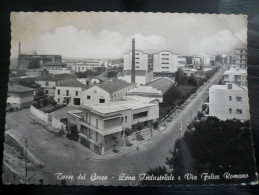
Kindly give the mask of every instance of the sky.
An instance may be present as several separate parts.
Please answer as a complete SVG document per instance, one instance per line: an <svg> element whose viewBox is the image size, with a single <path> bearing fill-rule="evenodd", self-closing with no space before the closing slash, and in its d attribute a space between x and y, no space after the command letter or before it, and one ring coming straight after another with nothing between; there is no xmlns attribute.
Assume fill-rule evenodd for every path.
<svg viewBox="0 0 259 195"><path fill-rule="evenodd" d="M227 53L232 51L237 47L246 47L247 43L247 17L243 15L192 14L160 13L97 12L96 12L12 12L11 15L11 58L16 58L18 55L18 43L21 42L22 54L31 54L33 50L37 50L37 54L51 54L62 55L63 58L78 58L109 59L122 58L123 54L131 50L131 40L135 37L136 49L149 53L154 53L163 50L168 50L179 55L195 55L202 52L207 54L214 55Z"/></svg>

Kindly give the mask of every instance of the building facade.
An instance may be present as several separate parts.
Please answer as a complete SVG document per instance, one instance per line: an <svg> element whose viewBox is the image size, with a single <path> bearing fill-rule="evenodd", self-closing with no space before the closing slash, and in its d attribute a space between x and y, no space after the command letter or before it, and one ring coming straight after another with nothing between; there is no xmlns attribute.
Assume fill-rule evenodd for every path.
<svg viewBox="0 0 259 195"><path fill-rule="evenodd" d="M224 84L230 82L230 83L234 83L238 85L239 86L247 86L247 70L239 68L239 65L237 68L237 65L231 65L229 70L225 71L223 74L223 82Z"/></svg>
<svg viewBox="0 0 259 195"><path fill-rule="evenodd" d="M245 48L238 48L234 50L233 59L233 64L237 65L238 66L240 67L238 68L246 69L247 67L247 49Z"/></svg>
<svg viewBox="0 0 259 195"><path fill-rule="evenodd" d="M249 105L248 95L248 91L246 87L241 87L233 83L227 83L224 85L212 85L209 89L209 114L210 116L214 116L222 120L233 119L238 119L243 121L248 120L250 120Z"/></svg>
<svg viewBox="0 0 259 195"><path fill-rule="evenodd" d="M135 69L138 70L148 70L149 65L148 67L149 62L148 58L148 54L143 52L144 51L136 50L135 51ZM123 66L124 64L124 70L131 70L132 68L131 69L132 63L132 51L128 52L130 53L125 53L124 56L124 61Z"/></svg>
<svg viewBox="0 0 259 195"><path fill-rule="evenodd" d="M19 85L12 85L14 86L9 86L7 96L7 107L10 107L20 109L26 108L30 107L34 100L34 89L26 87Z"/></svg>
<svg viewBox="0 0 259 195"><path fill-rule="evenodd" d="M40 86L44 89L44 93L50 96L54 96L55 92L55 90L56 86L64 83L69 82L76 80L76 76L75 75L67 74L58 74L56 75L52 75L40 78L35 81L36 83L40 84Z"/></svg>
<svg viewBox="0 0 259 195"><path fill-rule="evenodd" d="M54 99L58 104L63 104L76 106L80 106L81 104L81 96L83 91L86 90L86 85L85 85L78 81L77 80L73 80L73 81L62 83L56 86L55 90Z"/></svg>
<svg viewBox="0 0 259 195"><path fill-rule="evenodd" d="M177 71L178 67L178 55L173 53L169 51L161 51L153 55L153 72L156 73L174 73Z"/></svg>
<svg viewBox="0 0 259 195"><path fill-rule="evenodd" d="M84 113L83 118L79 123L79 141L81 144L99 154L103 154L110 150L119 148L125 145L125 141L124 137L126 128L133 129L133 132L137 124L143 124L142 129L151 129L154 121L158 119L158 115L159 111L158 104L145 103L140 101L123 100L125 101L120 101L102 104L85 105L83 108Z"/></svg>
<svg viewBox="0 0 259 195"><path fill-rule="evenodd" d="M84 91L83 92L81 98L81 104L88 105L99 103L104 103L116 101L123 99L123 98L130 89L136 86L136 84L134 84L128 83L122 80L116 80L112 82L108 82L98 85L96 85Z"/></svg>

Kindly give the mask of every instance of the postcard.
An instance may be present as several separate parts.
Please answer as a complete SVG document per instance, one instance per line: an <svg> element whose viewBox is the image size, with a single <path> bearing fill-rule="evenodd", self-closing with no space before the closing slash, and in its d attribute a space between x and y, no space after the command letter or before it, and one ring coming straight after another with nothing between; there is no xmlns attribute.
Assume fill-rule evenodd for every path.
<svg viewBox="0 0 259 195"><path fill-rule="evenodd" d="M170 13L104 12L12 12L10 16L11 24L11 44L10 71L8 87L2 180L4 184L124 186L193 185L230 184L258 184L250 123L250 114L247 75L247 16L241 15Z"/></svg>

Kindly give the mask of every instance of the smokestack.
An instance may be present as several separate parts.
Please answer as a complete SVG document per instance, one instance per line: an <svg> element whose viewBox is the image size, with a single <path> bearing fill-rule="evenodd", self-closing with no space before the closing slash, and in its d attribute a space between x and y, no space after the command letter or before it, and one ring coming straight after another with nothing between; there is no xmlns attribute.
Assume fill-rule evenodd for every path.
<svg viewBox="0 0 259 195"><path fill-rule="evenodd" d="M131 83L135 83L135 40L133 37L132 42L132 63L131 78Z"/></svg>
<svg viewBox="0 0 259 195"><path fill-rule="evenodd" d="M19 41L19 56L21 53L21 43Z"/></svg>

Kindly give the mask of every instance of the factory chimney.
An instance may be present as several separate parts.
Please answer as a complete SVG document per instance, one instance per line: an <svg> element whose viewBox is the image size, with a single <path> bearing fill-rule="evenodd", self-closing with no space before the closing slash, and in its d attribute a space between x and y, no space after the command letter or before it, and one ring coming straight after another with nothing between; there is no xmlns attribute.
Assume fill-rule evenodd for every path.
<svg viewBox="0 0 259 195"><path fill-rule="evenodd" d="M135 40L133 37L132 42L132 63L131 78L131 83L135 83Z"/></svg>
<svg viewBox="0 0 259 195"><path fill-rule="evenodd" d="M19 57L21 53L21 43L19 41Z"/></svg>

